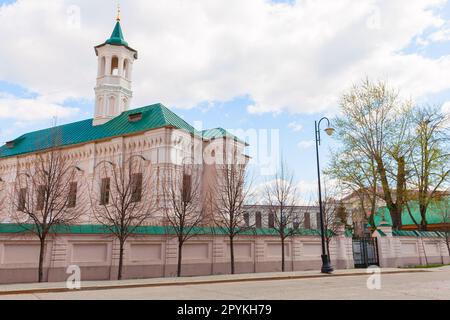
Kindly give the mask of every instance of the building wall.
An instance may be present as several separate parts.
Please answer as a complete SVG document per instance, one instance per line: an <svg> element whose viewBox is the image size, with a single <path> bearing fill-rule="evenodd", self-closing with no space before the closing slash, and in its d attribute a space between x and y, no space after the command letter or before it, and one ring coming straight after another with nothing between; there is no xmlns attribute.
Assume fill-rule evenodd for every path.
<svg viewBox="0 0 450 320"><path fill-rule="evenodd" d="M118 262L118 242L110 236L100 235L59 235L50 239L47 244L45 259L45 280L51 282L65 281L69 275L65 272L70 265L80 266L82 280L101 280L116 279ZM176 277L178 248L176 238L164 235L144 235L130 238L126 243L124 257L124 278L129 279L162 277ZM39 243L32 235L9 234L0 234L0 284L35 282L37 278L37 265L39 253ZM224 236L197 236L184 244L182 276L218 275L230 273L229 252L229 240ZM236 273L281 272L281 244L277 236L239 236L235 241ZM321 248L320 237L310 236L300 236L289 239L286 243L286 270L319 270L321 265ZM331 245L331 254L334 265L339 268L352 268L351 239L342 236L335 239Z"/></svg>
<svg viewBox="0 0 450 320"><path fill-rule="evenodd" d="M293 211L294 215L298 216L298 221L300 225L300 228L311 229L320 229L319 214L319 208L315 206L296 206ZM261 228L269 228L269 215L270 211L268 207L263 205L249 205L244 208L244 213L248 213L249 217L249 226L256 226L256 217L259 213L261 216ZM293 227L292 222L289 227Z"/></svg>
<svg viewBox="0 0 450 320"><path fill-rule="evenodd" d="M100 234L61 234L49 238L47 242L44 265L45 269L44 276L46 281L53 282L65 281L69 275L65 272L69 266L75 265L80 267L82 280L114 280L117 276L118 257L119 248L117 240L110 235ZM161 277L175 277L177 268L178 246L177 239L167 235L141 235L132 237L126 242L124 256L124 279L139 279ZM450 264L450 258L443 238L400 237L391 235L381 236L375 232L378 240L380 267L401 267L431 264ZM36 282L39 251L39 240L31 235L2 233L0 237L0 284ZM196 276L230 274L229 241L226 236L201 235L193 238L186 243L183 250L182 276ZM236 273L281 272L281 244L278 236L239 236L235 240ZM286 241L286 271L321 270L321 244L319 236L293 236ZM352 238L344 236L342 231L330 243L330 255L334 269L347 269L354 268Z"/></svg>
<svg viewBox="0 0 450 320"><path fill-rule="evenodd" d="M95 141L80 145L64 147L62 151L68 158L70 163L82 169L82 173L77 173L77 181L80 182L78 193L86 195L91 187L100 188L100 177L97 173L101 161L111 161L118 164L132 155L141 155L149 160L151 178L146 180L152 182L150 188L161 197L162 187L161 181L167 172L184 163L189 159L193 158L196 166L195 172L199 175L200 187L205 198L208 186L216 175L217 163L206 164L204 158L205 150L211 151L215 149L217 154L222 154L226 139L220 138L212 140L204 140L199 137L195 137L185 131L172 128L161 128L130 136L116 137L101 141ZM18 174L25 171L35 159L35 153L0 159L0 201L6 199L0 209L0 223L11 223L11 216L12 204L11 197L17 196L14 192L14 183ZM88 213L77 223L96 223ZM232 143L237 146L239 152L243 152L244 147L242 143ZM85 201L89 201L89 197L85 195ZM158 215L162 216L163 210ZM84 204L77 204L78 207Z"/></svg>
<svg viewBox="0 0 450 320"><path fill-rule="evenodd" d="M433 264L446 264L450 263L450 257L443 238L426 238L418 237L390 236L382 237L378 236L379 256L381 267L400 267Z"/></svg>

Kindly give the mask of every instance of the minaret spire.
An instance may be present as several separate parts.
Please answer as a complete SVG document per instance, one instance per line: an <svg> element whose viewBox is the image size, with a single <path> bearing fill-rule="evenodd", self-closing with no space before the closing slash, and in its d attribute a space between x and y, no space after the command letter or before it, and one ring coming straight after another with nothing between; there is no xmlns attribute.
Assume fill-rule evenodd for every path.
<svg viewBox="0 0 450 320"><path fill-rule="evenodd" d="M118 0L117 9L117 14L116 21L119 22L120 22L121 18L120 17L121 11L120 7L120 3Z"/></svg>
<svg viewBox="0 0 450 320"><path fill-rule="evenodd" d="M95 112L93 125L101 125L109 121L128 109L132 95L132 74L133 64L138 57L137 51L131 48L125 40L122 32L120 20L121 11L119 1L117 7L117 14L115 26L110 38L103 43L95 47L96 54L98 57L98 67L97 84L95 88L96 97Z"/></svg>

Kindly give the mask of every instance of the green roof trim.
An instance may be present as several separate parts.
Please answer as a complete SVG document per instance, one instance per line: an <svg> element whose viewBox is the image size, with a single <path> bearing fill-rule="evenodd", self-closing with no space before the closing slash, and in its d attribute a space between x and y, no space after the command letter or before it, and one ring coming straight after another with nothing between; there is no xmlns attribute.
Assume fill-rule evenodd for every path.
<svg viewBox="0 0 450 320"><path fill-rule="evenodd" d="M107 227L100 225L73 225L67 226L59 225L52 228L51 233L56 234L110 234L111 232ZM134 234L149 235L159 235L176 234L171 226L140 226L133 232ZM29 233L36 227L33 225L7 224L0 224L0 234L15 233ZM223 235L228 234L222 228L208 227L199 227L193 229L192 234L203 235ZM275 236L280 235L273 229L264 228L262 229L252 229L243 231L240 235L252 235ZM299 229L296 235L307 236L320 236L320 231L316 230L303 229Z"/></svg>
<svg viewBox="0 0 450 320"><path fill-rule="evenodd" d="M442 233L433 231L427 231L407 230L394 230L393 233L394 236L399 236L418 237L424 237L431 238L440 237L444 237L444 235Z"/></svg>
<svg viewBox="0 0 450 320"><path fill-rule="evenodd" d="M222 138L230 138L237 141L245 144L245 142L241 140L236 136L230 133L226 130L222 128L215 128L213 129L203 130L201 133L204 139L205 138L211 140L211 139Z"/></svg>
<svg viewBox="0 0 450 320"><path fill-rule="evenodd" d="M375 231L379 233L381 237L386 237L386 235L382 230L378 229Z"/></svg>
<svg viewBox="0 0 450 320"><path fill-rule="evenodd" d="M183 130L197 136L202 136L197 130L173 112L160 103L126 111L104 124L96 126L93 125L93 119L90 119L59 126L29 133L23 135L13 141L13 146L9 148L7 145L0 147L0 158L12 157L29 153L42 151L54 147L62 147L80 144L105 139L129 135L165 127L172 127ZM142 113L142 119L135 122L129 122L129 115Z"/></svg>
<svg viewBox="0 0 450 320"><path fill-rule="evenodd" d="M107 40L106 40L105 44L120 45L122 45L128 47L128 43L124 40L124 38L122 30L120 23L120 21L117 21L113 31L110 38Z"/></svg>

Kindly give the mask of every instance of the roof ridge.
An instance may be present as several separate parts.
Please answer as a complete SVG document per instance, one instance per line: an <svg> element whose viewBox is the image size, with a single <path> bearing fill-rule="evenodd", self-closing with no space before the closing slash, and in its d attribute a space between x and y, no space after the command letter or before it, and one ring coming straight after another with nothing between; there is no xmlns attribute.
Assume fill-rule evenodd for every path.
<svg viewBox="0 0 450 320"><path fill-rule="evenodd" d="M180 127L172 122L168 117L170 115L175 117L181 121L186 125L192 130L193 130L195 134L198 134L198 129L197 131L194 127L181 117L171 110L164 105L160 103L159 102L159 106L165 121L166 122L176 127ZM179 128L182 129L184 128Z"/></svg>

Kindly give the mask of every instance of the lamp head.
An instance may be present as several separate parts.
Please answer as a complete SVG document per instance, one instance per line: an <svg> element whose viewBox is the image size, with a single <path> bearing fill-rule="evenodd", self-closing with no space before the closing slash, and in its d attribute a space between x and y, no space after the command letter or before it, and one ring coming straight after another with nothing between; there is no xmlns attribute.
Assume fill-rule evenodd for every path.
<svg viewBox="0 0 450 320"><path fill-rule="evenodd" d="M327 128L324 130L327 134L328 136L332 136L335 131L335 129L330 127L328 128Z"/></svg>

